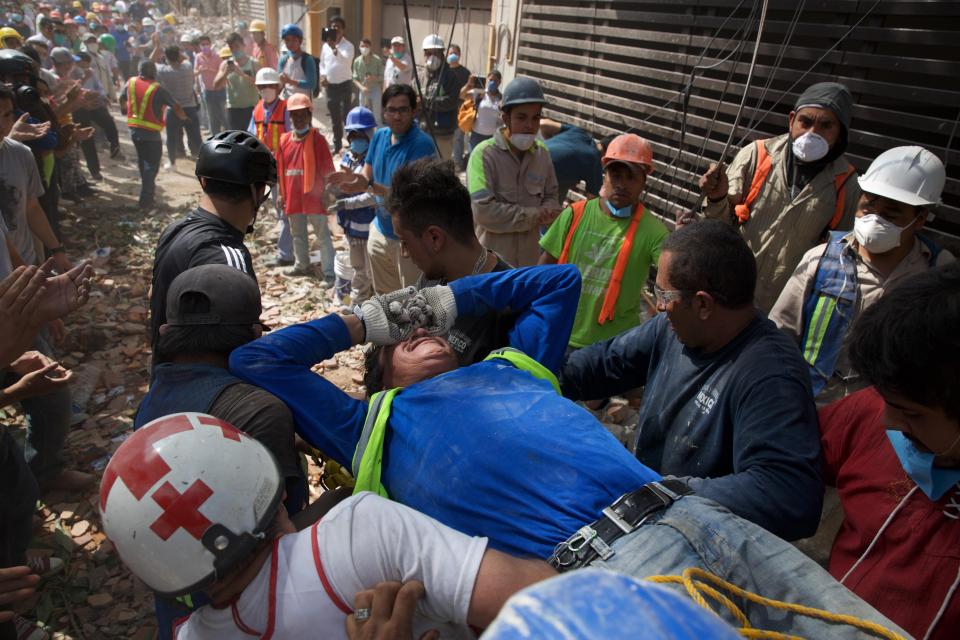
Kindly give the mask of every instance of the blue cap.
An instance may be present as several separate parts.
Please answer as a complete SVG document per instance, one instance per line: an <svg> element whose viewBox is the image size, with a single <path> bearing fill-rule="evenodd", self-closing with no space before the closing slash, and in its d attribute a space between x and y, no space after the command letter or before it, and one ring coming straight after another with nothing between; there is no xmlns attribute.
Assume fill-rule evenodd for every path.
<svg viewBox="0 0 960 640"><path fill-rule="evenodd" d="M533 585L512 596L483 635L481 640L602 640L632 640L641 637L647 640L738 640L742 637L721 618L695 604L686 596L670 588L602 569L588 568L567 573Z"/></svg>

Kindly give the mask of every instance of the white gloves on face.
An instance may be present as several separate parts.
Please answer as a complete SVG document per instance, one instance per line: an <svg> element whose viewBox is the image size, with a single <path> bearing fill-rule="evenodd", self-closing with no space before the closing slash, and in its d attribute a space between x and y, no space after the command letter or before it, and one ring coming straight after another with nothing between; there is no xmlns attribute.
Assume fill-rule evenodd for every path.
<svg viewBox="0 0 960 640"><path fill-rule="evenodd" d="M446 334L455 321L457 313L454 294L449 286L435 286L420 290L410 287L387 294L376 296L364 302L361 308L361 316L365 327L367 340L375 344L386 345L393 344L405 340L418 328L423 328L431 335Z"/></svg>

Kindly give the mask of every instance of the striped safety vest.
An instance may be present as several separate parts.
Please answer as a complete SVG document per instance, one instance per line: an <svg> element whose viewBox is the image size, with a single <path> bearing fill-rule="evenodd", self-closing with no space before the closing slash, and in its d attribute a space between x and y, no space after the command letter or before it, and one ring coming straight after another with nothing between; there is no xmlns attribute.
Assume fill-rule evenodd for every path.
<svg viewBox="0 0 960 640"><path fill-rule="evenodd" d="M266 113L262 100L258 102L253 111L253 118L256 129L256 135L275 155L279 148L280 136L286 131L285 126L286 101L278 98L268 121L265 117Z"/></svg>
<svg viewBox="0 0 960 640"><path fill-rule="evenodd" d="M814 397L825 389L834 374L845 336L857 310L859 292L856 265L857 256L855 247L843 241L849 232L833 231L818 265L812 290L804 305L801 349L804 359L809 366ZM918 234L916 238L927 246L931 253L930 266L935 266L940 248L927 238Z"/></svg>
<svg viewBox="0 0 960 640"><path fill-rule="evenodd" d="M152 101L156 91L160 86L158 82L144 79L140 77L134 77L128 84L127 121L128 126L159 132L164 128L164 118L162 110L158 117L154 112Z"/></svg>
<svg viewBox="0 0 960 640"><path fill-rule="evenodd" d="M383 448L392 401L402 388L395 388L376 393L370 398L368 411L361 435L351 463L351 470L355 480L354 494L364 491L376 493L382 497L389 498L388 494L382 483L382 470ZM544 366L519 350L507 347L491 352L483 361L496 359L505 360L520 370L530 373L533 377L549 382L559 396L561 392L559 382L554 374Z"/></svg>

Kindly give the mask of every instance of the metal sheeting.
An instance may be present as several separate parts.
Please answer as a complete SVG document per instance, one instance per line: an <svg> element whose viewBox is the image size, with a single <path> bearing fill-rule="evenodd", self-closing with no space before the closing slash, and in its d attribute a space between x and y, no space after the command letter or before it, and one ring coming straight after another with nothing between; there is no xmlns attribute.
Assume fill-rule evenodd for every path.
<svg viewBox="0 0 960 640"><path fill-rule="evenodd" d="M266 5L265 0L236 0L235 5L235 15L245 20L249 21L255 19L266 20Z"/></svg>
<svg viewBox="0 0 960 640"><path fill-rule="evenodd" d="M721 153L743 92L756 31L755 21L748 21L754 1L714 0L679 2L578 2L571 0L523 1L516 73L540 79L551 102L547 115L583 127L598 136L633 130L652 141L658 170L648 182L646 202L657 213L672 218L676 210L693 208L698 202L697 178ZM788 113L800 91L816 81L837 80L850 87L856 102L848 156L861 173L881 151L897 145L920 144L946 160L946 146L960 114L960 17L955 0L888 2L841 0L807 0L798 15L789 46L783 45L801 0L771 0L753 81L734 144L785 133ZM960 136L955 137L947 164L948 182L937 218L927 225L939 241L960 248ZM681 136L682 90L705 47L710 46L700 65L711 65L731 54L742 40L742 52L714 69L698 72L689 97L685 134L678 162L671 168ZM790 87L875 4L874 11L790 91ZM750 121L759 120L753 133L746 130ZM710 40L723 24L718 38ZM742 5L724 25L738 4Z"/></svg>

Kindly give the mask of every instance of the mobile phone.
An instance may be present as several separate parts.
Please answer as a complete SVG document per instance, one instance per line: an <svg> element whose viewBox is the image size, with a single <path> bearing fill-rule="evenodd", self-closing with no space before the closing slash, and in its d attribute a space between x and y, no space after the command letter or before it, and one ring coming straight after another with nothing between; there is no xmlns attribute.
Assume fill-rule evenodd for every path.
<svg viewBox="0 0 960 640"><path fill-rule="evenodd" d="M235 61L232 59L228 59L227 62L228 66L233 66L235 65Z"/></svg>
<svg viewBox="0 0 960 640"><path fill-rule="evenodd" d="M480 76L473 76L475 86L478 88L483 88L485 85L485 78L484 78Z"/></svg>

